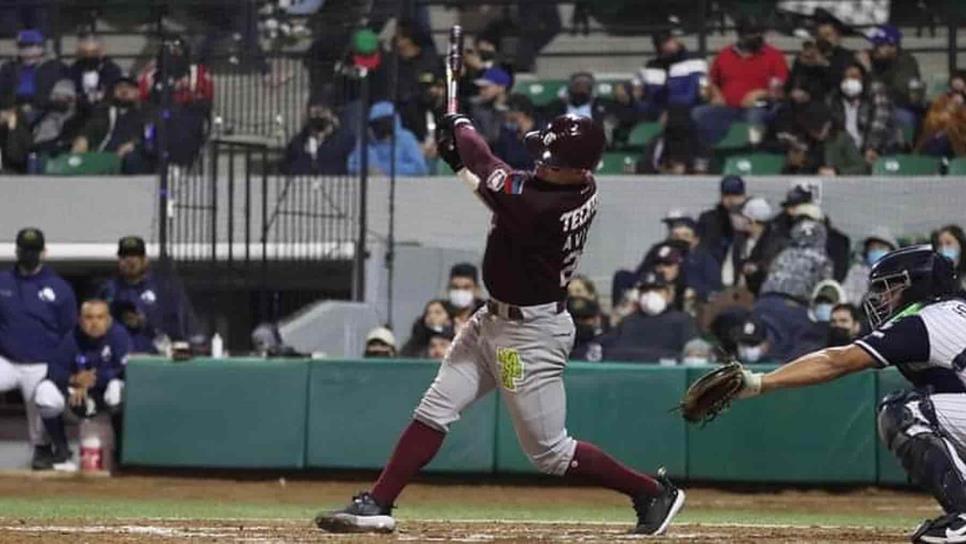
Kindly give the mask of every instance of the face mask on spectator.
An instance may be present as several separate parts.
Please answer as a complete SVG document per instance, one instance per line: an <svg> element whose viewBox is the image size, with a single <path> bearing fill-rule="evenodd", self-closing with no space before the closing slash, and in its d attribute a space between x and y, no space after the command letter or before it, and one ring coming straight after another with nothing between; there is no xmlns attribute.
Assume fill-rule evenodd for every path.
<svg viewBox="0 0 966 544"><path fill-rule="evenodd" d="M738 356L741 361L745 363L756 363L763 357L763 347L760 345L738 345Z"/></svg>
<svg viewBox="0 0 966 544"><path fill-rule="evenodd" d="M954 264L958 265L960 256L960 249L953 246L941 246L939 253L951 260Z"/></svg>
<svg viewBox="0 0 966 544"><path fill-rule="evenodd" d="M137 102L133 100L122 99L118 98L113 98L113 104L117 107L123 109L128 109L136 107Z"/></svg>
<svg viewBox="0 0 966 544"><path fill-rule="evenodd" d="M842 346L847 345L852 341L851 331L845 328L837 327L830 327L828 332L827 341L827 345L830 347Z"/></svg>
<svg viewBox="0 0 966 544"><path fill-rule="evenodd" d="M739 47L746 52L757 53L764 46L764 40L763 36L751 36L749 37L741 37L738 42Z"/></svg>
<svg viewBox="0 0 966 544"><path fill-rule="evenodd" d="M77 65L81 70L81 72L96 71L101 63L100 58L96 57L82 57L77 60Z"/></svg>
<svg viewBox="0 0 966 544"><path fill-rule="evenodd" d="M49 109L53 111L62 113L70 110L72 103L69 101L53 101L49 103Z"/></svg>
<svg viewBox="0 0 966 544"><path fill-rule="evenodd" d="M833 305L828 303L820 303L815 305L813 312L816 320L820 322L827 322L830 320L833 307Z"/></svg>
<svg viewBox="0 0 966 544"><path fill-rule="evenodd" d="M645 314L653 316L661 314L667 308L667 301L663 295L657 291L650 290L642 293L639 300L640 308Z"/></svg>
<svg viewBox="0 0 966 544"><path fill-rule="evenodd" d="M328 129L331 124L330 120L324 117L311 117L309 120L309 127L318 132L322 132Z"/></svg>
<svg viewBox="0 0 966 544"><path fill-rule="evenodd" d="M387 138L392 134L394 121L392 117L387 117L383 118L380 118L370 122L370 127L373 133L373 136L378 140L382 140Z"/></svg>
<svg viewBox="0 0 966 544"><path fill-rule="evenodd" d="M877 262L888 253L886 249L877 248L875 249L871 249L867 252L866 257L866 263L870 266L874 265Z"/></svg>
<svg viewBox="0 0 966 544"><path fill-rule="evenodd" d="M87 70L83 72L82 79L82 86L85 91L89 91L97 89L99 82L99 73L94 70Z"/></svg>
<svg viewBox="0 0 966 544"><path fill-rule="evenodd" d="M850 98L854 98L860 95L863 90L863 84L861 80L850 78L841 80L840 89L844 95Z"/></svg>
<svg viewBox="0 0 966 544"><path fill-rule="evenodd" d="M464 309L469 307L472 303L474 299L473 291L468 289L451 289L448 294L448 297L451 305L459 309Z"/></svg>
<svg viewBox="0 0 966 544"><path fill-rule="evenodd" d="M831 52L834 46L831 42L825 39L819 38L821 39L817 39L815 43L818 50L824 54Z"/></svg>
<svg viewBox="0 0 966 544"><path fill-rule="evenodd" d="M488 50L479 50L478 53L480 60L484 63L488 63L494 61L496 57L496 52Z"/></svg>
<svg viewBox="0 0 966 544"><path fill-rule="evenodd" d="M582 106L590 102L591 98L590 93L581 91L568 93L569 101L571 105L578 107Z"/></svg>
<svg viewBox="0 0 966 544"><path fill-rule="evenodd" d="M579 323L575 325L576 333L575 339L582 342L584 341L588 341L592 339L600 333L593 325L587 324L583 324Z"/></svg>

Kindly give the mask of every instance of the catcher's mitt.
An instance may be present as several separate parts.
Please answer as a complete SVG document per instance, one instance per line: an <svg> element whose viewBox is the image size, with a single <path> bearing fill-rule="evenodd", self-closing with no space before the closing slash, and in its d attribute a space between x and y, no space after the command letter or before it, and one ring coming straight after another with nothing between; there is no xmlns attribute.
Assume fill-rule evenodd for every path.
<svg viewBox="0 0 966 544"><path fill-rule="evenodd" d="M680 406L683 417L691 423L701 422L705 423L712 420L729 406L730 402L736 398L744 386L744 367L738 362L733 360L704 375L689 387L681 401Z"/></svg>

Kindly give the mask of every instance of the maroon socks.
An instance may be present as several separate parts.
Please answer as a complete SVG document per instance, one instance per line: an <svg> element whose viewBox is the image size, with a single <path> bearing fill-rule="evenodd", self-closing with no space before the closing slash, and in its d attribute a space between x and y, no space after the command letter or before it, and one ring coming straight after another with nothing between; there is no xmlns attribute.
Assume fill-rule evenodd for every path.
<svg viewBox="0 0 966 544"><path fill-rule="evenodd" d="M573 459L566 473L566 477L574 477L633 497L657 495L663 491L661 484L654 479L644 474L639 473L623 465L592 444L578 441Z"/></svg>
<svg viewBox="0 0 966 544"><path fill-rule="evenodd" d="M417 473L422 468L433 458L440 448L445 437L445 433L432 428L421 422L413 420L402 434L389 460L372 489L371 494L379 504L388 507L394 504L396 499L403 489Z"/></svg>

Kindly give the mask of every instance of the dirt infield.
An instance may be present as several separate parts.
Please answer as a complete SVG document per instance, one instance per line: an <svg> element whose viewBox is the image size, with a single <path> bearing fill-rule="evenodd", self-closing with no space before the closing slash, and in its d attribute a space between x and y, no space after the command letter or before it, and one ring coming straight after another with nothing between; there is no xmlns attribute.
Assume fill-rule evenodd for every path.
<svg viewBox="0 0 966 544"><path fill-rule="evenodd" d="M401 529L391 536L331 535L319 532L310 522L313 511L343 503L352 493L366 487L364 482L288 481L280 479L245 481L164 477L78 478L43 478L23 475L0 477L0 543L74 542L111 543L236 542L549 542L615 542L640 540L628 533L633 517L627 500L616 494L596 489L549 486L459 485L417 484L406 490L397 513ZM866 489L843 492L810 491L736 492L700 488L689 489L686 509L667 537L647 542L751 543L828 542L905 542L916 521L939 513L929 498L917 493Z"/></svg>

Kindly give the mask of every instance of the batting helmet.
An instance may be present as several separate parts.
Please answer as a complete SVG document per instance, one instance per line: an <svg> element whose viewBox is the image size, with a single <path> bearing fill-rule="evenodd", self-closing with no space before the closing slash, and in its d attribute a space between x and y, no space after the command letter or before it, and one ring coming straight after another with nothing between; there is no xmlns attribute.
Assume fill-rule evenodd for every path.
<svg viewBox="0 0 966 544"><path fill-rule="evenodd" d="M526 146L537 162L551 167L594 170L600 161L606 143L603 130L589 118L570 114L566 114L557 117L544 129L527 133L525 140Z"/></svg>
<svg viewBox="0 0 966 544"><path fill-rule="evenodd" d="M913 303L926 302L956 293L958 289L958 284L955 270L951 261L933 250L930 245L918 245L900 249L889 253L880 259L871 269L869 278L870 282L869 292L864 303L865 310L872 326L877 327Z"/></svg>

